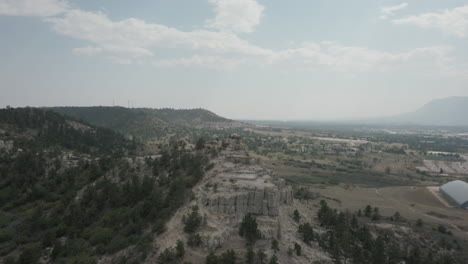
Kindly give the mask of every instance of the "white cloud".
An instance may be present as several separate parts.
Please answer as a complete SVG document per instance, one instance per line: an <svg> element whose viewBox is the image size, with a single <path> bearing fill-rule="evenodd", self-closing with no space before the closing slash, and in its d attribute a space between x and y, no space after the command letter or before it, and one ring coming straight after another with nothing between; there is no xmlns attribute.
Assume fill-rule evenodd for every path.
<svg viewBox="0 0 468 264"><path fill-rule="evenodd" d="M103 49L99 47L85 46L87 47L76 48L72 51L76 54L92 56L92 55L96 55L102 52L103 50Z"/></svg>
<svg viewBox="0 0 468 264"><path fill-rule="evenodd" d="M398 5L390 6L384 6L380 8L381 15L380 18L382 19L386 19L389 17L394 15L395 13L396 12L404 9L407 8L408 4L408 3L405 2Z"/></svg>
<svg viewBox="0 0 468 264"><path fill-rule="evenodd" d="M45 17L57 15L66 12L68 6L68 2L64 0L0 0L0 15L17 16L32 16Z"/></svg>
<svg viewBox="0 0 468 264"><path fill-rule="evenodd" d="M194 66L199 67L215 69L230 69L238 67L243 64L247 64L249 59L243 58L230 58L222 56L200 55L194 55L190 57L179 58L175 59L166 59L155 61L154 60L153 65L161 67L190 67Z"/></svg>
<svg viewBox="0 0 468 264"><path fill-rule="evenodd" d="M466 37L468 34L468 4L466 6L443 10L443 11L428 13L421 14L393 20L392 23L399 25L405 24L418 26L422 28L429 29L438 29L448 34L453 35L459 37Z"/></svg>
<svg viewBox="0 0 468 264"><path fill-rule="evenodd" d="M102 53L109 54L113 56L122 56L134 58L151 56L155 55L154 50L161 48L181 48L196 51L208 51L212 53L227 54L239 54L253 56L266 56L272 53L270 50L261 48L250 44L233 33L227 32L216 32L204 30L195 30L190 32L186 32L173 28L158 24L150 24L138 19L132 18L119 21L112 21L104 14L99 12L95 13L78 10L71 10L62 17L46 18L45 21L51 23L53 30L59 34L75 38L89 41L93 43L93 47L77 48L75 52L83 54L93 54Z"/></svg>
<svg viewBox="0 0 468 264"><path fill-rule="evenodd" d="M290 63L294 65L311 69L324 68L345 72L367 71L378 69L384 69L393 63L399 63L425 56L435 61L444 56L448 56L450 51L446 48L440 47L417 49L403 53L392 53L379 51L361 47L345 46L330 42L310 43L304 43L301 47L276 51L260 47L249 43L231 32L199 30L188 32L158 24L150 24L138 19L131 18L119 21L112 21L103 13L95 13L78 10L71 10L62 17L46 18L47 22L52 23L53 30L60 34L91 42L92 45L75 49L74 53L89 55L103 55L119 63L123 62L127 63L144 58L152 58L153 64L161 67L192 66L215 68L231 68L248 64L260 66ZM177 58L153 59L168 49L179 49L192 54L187 57Z"/></svg>
<svg viewBox="0 0 468 264"><path fill-rule="evenodd" d="M264 7L255 0L208 0L215 5L215 9L216 17L208 20L206 22L207 27L217 29L223 31L228 31L240 33L248 33L253 32L255 27L259 24L264 10Z"/></svg>
<svg viewBox="0 0 468 264"><path fill-rule="evenodd" d="M382 71L397 69L408 62L415 63L419 60L423 59L432 61L434 65L448 57L452 49L448 47L438 47L418 48L405 52L397 53L385 52L362 47L345 46L331 42L321 42L319 43L305 43L299 48L282 51L277 53L274 62L279 63L289 62L313 69L326 68L336 71L349 72Z"/></svg>
<svg viewBox="0 0 468 264"><path fill-rule="evenodd" d="M317 70L327 70L350 73L378 71L388 71L398 69L407 64L416 64L423 60L425 65L431 65L445 73L463 72L454 67L449 67L453 62L450 55L451 49L446 47L432 47L415 49L405 52L395 53L375 50L364 47L353 47L331 42L307 42L297 47L281 50L273 50L252 44L238 36L235 32L250 32L259 22L263 7L257 8L255 19L246 19L246 23L233 30L235 19L251 16L235 12L228 15L229 19L223 20L224 15L219 15L227 10L221 3L232 3L226 0L211 0L219 9L218 16L212 21L220 31L212 31L204 29L198 29L191 31L183 31L160 24L150 23L134 18L115 21L102 12L91 12L74 9L66 9L66 3L62 1L36 0L45 3L59 3L63 4L62 8L54 12L46 12L40 7L29 7L23 10L22 14L32 14L46 16L43 20L51 24L53 30L59 34L88 42L87 46L75 48L73 52L78 55L103 56L116 63L126 64L135 63L150 63L159 67L181 67L233 68L248 65L263 67L269 66L289 67L298 69ZM174 52L165 52L175 50L183 54L189 54L182 57L170 56ZM390 13L405 7L399 4L399 8L393 7L384 12ZM251 4L257 2L253 1L245 1ZM55 17L48 17L55 13Z"/></svg>
<svg viewBox="0 0 468 264"><path fill-rule="evenodd" d="M415 67L423 71L431 68L442 74L449 75L455 75L457 67L451 67L453 61L450 56L452 51L452 47L440 46L420 48L398 53L385 52L361 47L346 46L331 42L309 42L303 44L299 47L280 51L276 51L264 56L228 56L224 54L214 56L212 55L195 55L188 57L161 60L153 62L154 65L161 67L188 67L192 66L219 69L229 69L244 66L249 66L264 67L269 66L274 67L278 66L290 69L298 69L312 71L319 70L323 70L348 74L376 72L389 72L401 70L406 67Z"/></svg>

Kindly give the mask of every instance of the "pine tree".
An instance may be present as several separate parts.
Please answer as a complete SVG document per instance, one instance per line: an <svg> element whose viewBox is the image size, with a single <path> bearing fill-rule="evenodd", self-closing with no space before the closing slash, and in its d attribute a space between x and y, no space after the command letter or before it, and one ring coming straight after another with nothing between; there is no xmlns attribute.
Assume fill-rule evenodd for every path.
<svg viewBox="0 0 468 264"><path fill-rule="evenodd" d="M184 221L183 221L185 225L184 227L184 231L187 233L191 234L197 231L200 226L202 221L202 217L200 215L198 211L198 207L196 206L195 205L192 209L192 212L185 216Z"/></svg>
<svg viewBox="0 0 468 264"><path fill-rule="evenodd" d="M384 239L380 236L378 236L375 241L375 244L373 252L373 263L376 263L383 264L387 263L387 258L385 254L385 244Z"/></svg>
<svg viewBox="0 0 468 264"><path fill-rule="evenodd" d="M302 250L301 246L300 246L296 241L294 245L294 249L295 251L297 256L301 256Z"/></svg>
<svg viewBox="0 0 468 264"><path fill-rule="evenodd" d="M219 262L218 260L218 256L216 255L212 252L210 252L207 256L205 262L207 264L218 264Z"/></svg>
<svg viewBox="0 0 468 264"><path fill-rule="evenodd" d="M237 259L236 252L233 250L232 249L225 251L219 258L219 262L223 264L236 264Z"/></svg>
<svg viewBox="0 0 468 264"><path fill-rule="evenodd" d="M376 221L380 220L380 216L379 209L378 207L375 207L372 214L372 218L370 218L374 221Z"/></svg>
<svg viewBox="0 0 468 264"><path fill-rule="evenodd" d="M205 146L206 142L204 138L199 138L196 143L196 149L199 150L203 149Z"/></svg>
<svg viewBox="0 0 468 264"><path fill-rule="evenodd" d="M300 225L298 229L298 233L299 233L302 239L306 244L310 245L310 242L314 240L314 234L312 226L311 227L310 223L305 223L301 225Z"/></svg>
<svg viewBox="0 0 468 264"><path fill-rule="evenodd" d="M356 217L357 216L353 214L351 221L351 227L353 231L356 231L359 227L359 223Z"/></svg>
<svg viewBox="0 0 468 264"><path fill-rule="evenodd" d="M257 255L258 264L264 264L266 263L266 259L267 257L263 250L260 249L258 250L256 255Z"/></svg>
<svg viewBox="0 0 468 264"><path fill-rule="evenodd" d="M364 212L364 216L367 217L371 217L372 211L372 207L369 205L368 204L365 208Z"/></svg>
<svg viewBox="0 0 468 264"><path fill-rule="evenodd" d="M178 240L176 244L176 255L178 258L182 258L184 256L185 252L184 243L180 240Z"/></svg>
<svg viewBox="0 0 468 264"><path fill-rule="evenodd" d="M244 216L244 217L239 230L239 235L245 238L246 238L247 242L248 245L252 245L254 244L256 240L260 238L260 232L258 229L258 225L255 218L250 214L248 214Z"/></svg>
<svg viewBox="0 0 468 264"><path fill-rule="evenodd" d="M246 253L245 260L246 264L253 264L255 260L255 253L251 247L249 247Z"/></svg>
<svg viewBox="0 0 468 264"><path fill-rule="evenodd" d="M279 245L277 240L275 239L273 239L271 244L271 248L275 253L279 251Z"/></svg>
<svg viewBox="0 0 468 264"><path fill-rule="evenodd" d="M301 218L300 214L296 208L293 214L293 218L295 222L299 222Z"/></svg>
<svg viewBox="0 0 468 264"><path fill-rule="evenodd" d="M418 227L422 227L423 226L423 222L422 219L418 218L416 224Z"/></svg>

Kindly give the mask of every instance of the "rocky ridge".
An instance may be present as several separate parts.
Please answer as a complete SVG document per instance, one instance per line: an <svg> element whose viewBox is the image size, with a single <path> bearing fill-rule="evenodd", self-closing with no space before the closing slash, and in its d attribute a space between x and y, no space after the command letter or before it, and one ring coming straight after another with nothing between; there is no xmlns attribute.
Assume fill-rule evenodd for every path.
<svg viewBox="0 0 468 264"><path fill-rule="evenodd" d="M300 208L303 213L311 216L315 214L308 205L301 204L293 199L293 189L270 171L262 167L259 160L250 156L243 150L239 139L234 137L224 149L212 160L214 166L201 181L193 189L194 199L175 214L167 226L167 231L158 237L155 241L155 254L147 259L145 263L153 263L157 258L157 252L173 246L179 239L185 241L187 236L183 230L183 218L191 211L193 206L197 206L204 222L198 233L202 238L202 246L197 249L186 248L186 259L194 263L205 263L205 256L210 252L219 250L234 249L242 256L245 251L245 241L239 235L239 226L244 216L249 213L255 215L263 239L257 242L255 248L263 248L267 254L272 255L270 244L272 239L277 239L283 248L278 256L281 263L309 263L313 260L329 261L328 255L317 247L308 247L303 244L303 253L301 257L295 256L291 257L286 255L287 249L296 242L301 243L297 236L297 224L290 218L295 208Z"/></svg>

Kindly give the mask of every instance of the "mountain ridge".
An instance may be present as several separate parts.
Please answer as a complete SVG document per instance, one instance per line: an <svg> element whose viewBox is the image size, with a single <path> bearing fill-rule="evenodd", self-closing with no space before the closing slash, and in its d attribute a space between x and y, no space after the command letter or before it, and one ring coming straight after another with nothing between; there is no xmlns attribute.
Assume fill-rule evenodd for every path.
<svg viewBox="0 0 468 264"><path fill-rule="evenodd" d="M468 126L468 119L462 114L468 112L468 97L457 96L435 99L431 101L414 111L401 114L384 119L384 121L392 123L422 125L445 126Z"/></svg>
<svg viewBox="0 0 468 264"><path fill-rule="evenodd" d="M179 128L189 128L198 126L210 122L231 123L235 121L220 116L208 110L200 108L192 109L180 109L164 108L160 109L146 108L130 108L118 107L100 106L80 107L68 106L66 107L49 107L49 109L74 118L85 121L90 124L111 129L126 135L133 136L140 138L152 138L167 134L168 130Z"/></svg>

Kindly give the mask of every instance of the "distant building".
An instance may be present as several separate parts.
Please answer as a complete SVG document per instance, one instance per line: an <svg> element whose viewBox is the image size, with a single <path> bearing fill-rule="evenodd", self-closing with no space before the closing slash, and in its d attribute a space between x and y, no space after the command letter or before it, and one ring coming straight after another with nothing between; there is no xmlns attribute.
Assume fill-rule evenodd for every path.
<svg viewBox="0 0 468 264"><path fill-rule="evenodd" d="M458 180L454 180L456 181L452 181L445 184L440 187L440 192L459 207L464 209L468 209L468 183Z"/></svg>

